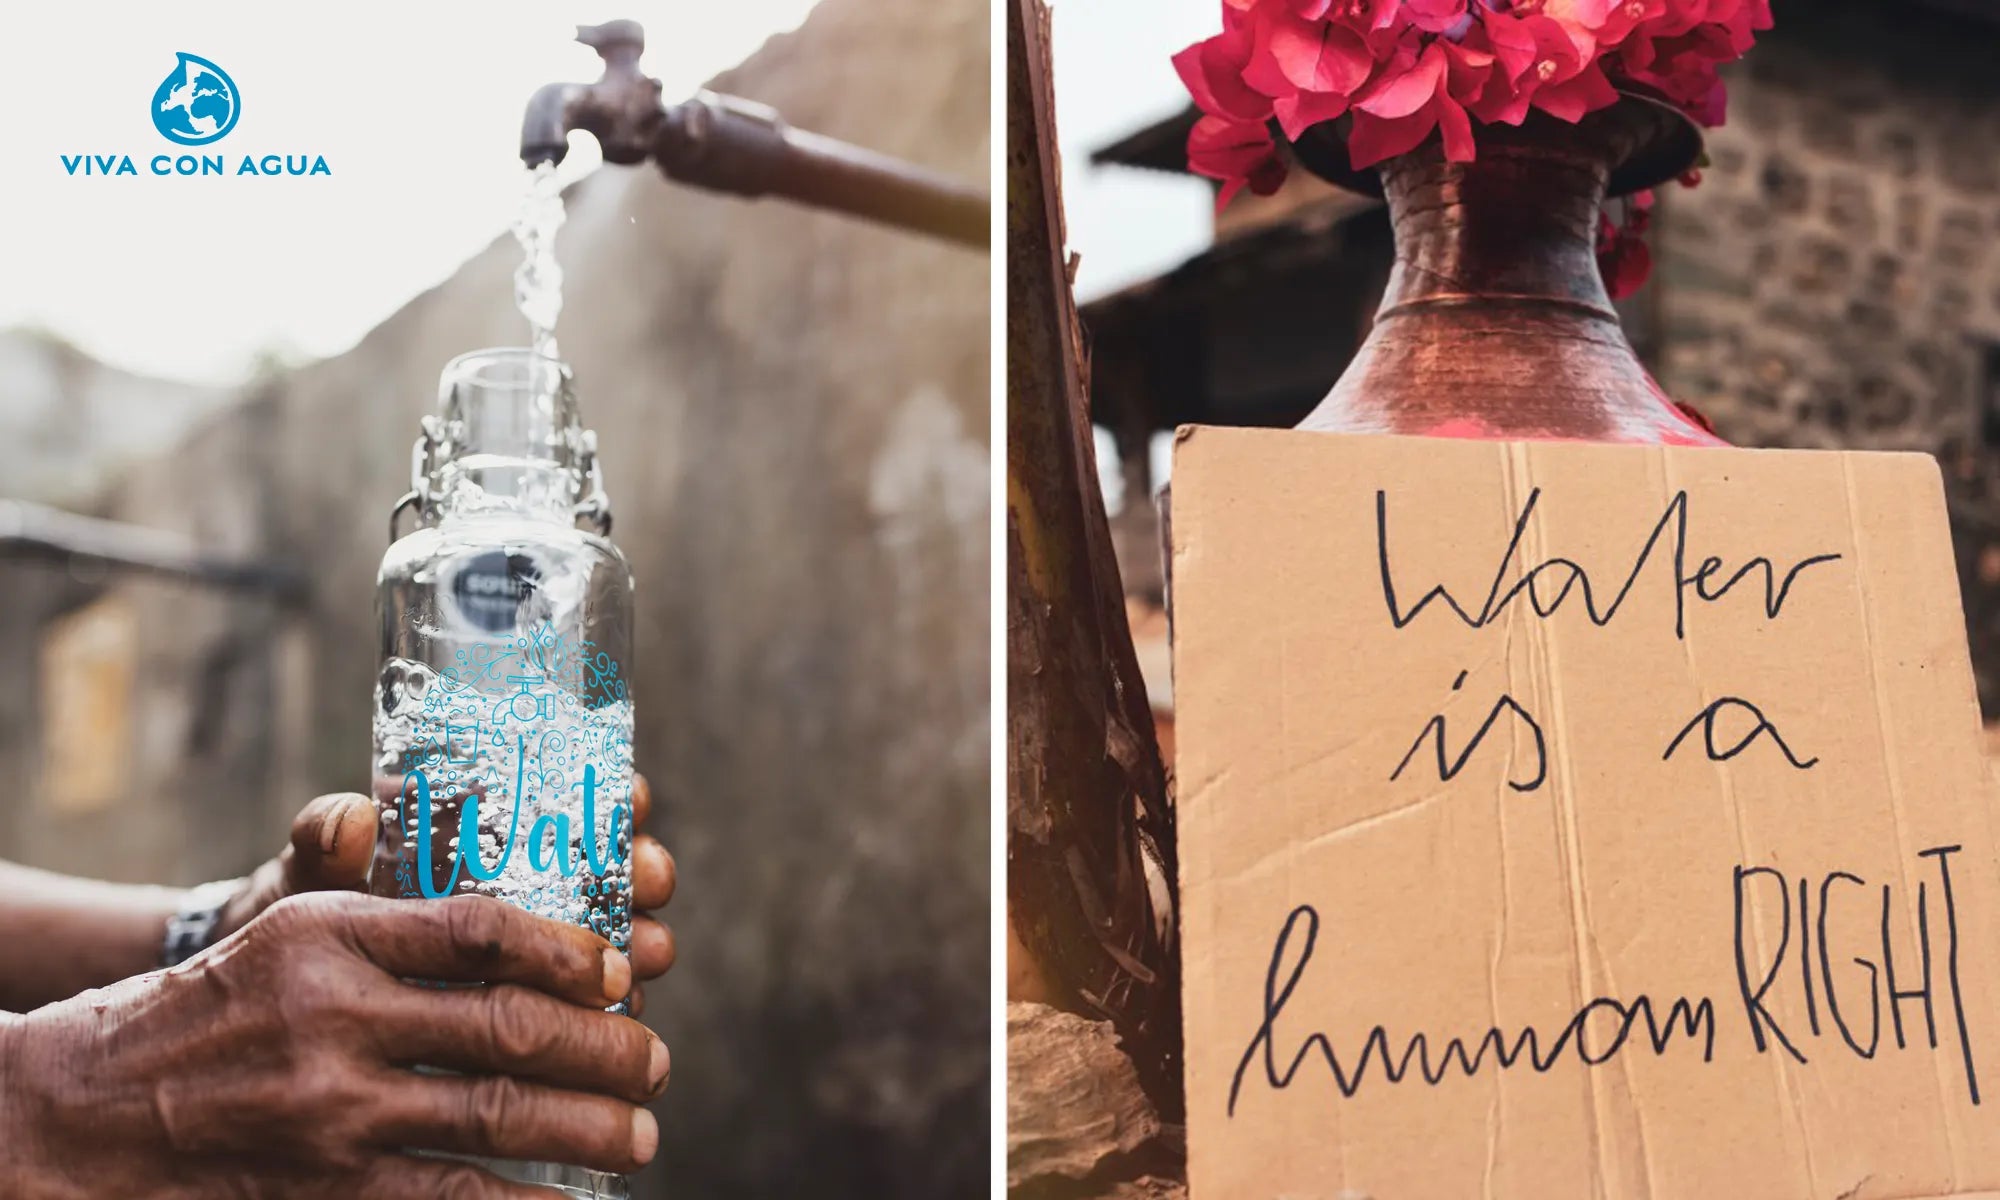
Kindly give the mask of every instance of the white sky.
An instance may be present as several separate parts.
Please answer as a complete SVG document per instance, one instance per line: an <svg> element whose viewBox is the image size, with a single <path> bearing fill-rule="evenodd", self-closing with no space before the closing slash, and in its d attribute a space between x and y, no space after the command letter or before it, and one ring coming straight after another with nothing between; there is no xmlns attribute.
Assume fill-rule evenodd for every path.
<svg viewBox="0 0 2000 1200"><path fill-rule="evenodd" d="M1202 180L1114 166L1092 168L1089 153L1183 107L1188 99L1169 58L1189 43L1221 30L1220 0L1051 0L1056 102L1064 166L1064 193L1071 249L1082 255L1076 287L1084 300L1171 268L1209 244L1213 193Z"/></svg>
<svg viewBox="0 0 2000 1200"><path fill-rule="evenodd" d="M1051 0L1056 99L1070 249L1081 255L1076 287L1084 301L1165 271L1205 248L1211 240L1213 191L1201 180L1118 166L1092 167L1090 153L1184 107L1188 98L1171 65L1171 56L1190 43L1219 31L1222 19L1218 0ZM1114 513L1125 501L1117 451L1108 433L1099 430L1096 440L1101 482ZM1152 445L1153 477L1157 487L1169 476L1171 434L1161 433Z"/></svg>
<svg viewBox="0 0 2000 1200"><path fill-rule="evenodd" d="M572 40L575 25L631 16L648 28L647 70L677 99L805 17L813 0L733 0L704 4L650 0L355 0L311 6L242 0L176 5L127 1L115 5L0 4L0 41L10 61L0 76L0 111L8 112L4 198L0 198L0 327L29 324L54 330L106 361L141 372L205 382L234 383L266 348L309 358L337 353L510 227L523 186L517 138L525 100L543 82L597 78L595 53ZM238 125L205 149L176 147L152 128L150 98L182 50L214 61L234 79L243 98ZM325 155L332 177L153 177L147 161L162 153L223 153L231 173L244 154ZM139 177L66 176L60 156L77 154L131 154ZM577 137L562 172L570 180L599 164L595 142Z"/></svg>

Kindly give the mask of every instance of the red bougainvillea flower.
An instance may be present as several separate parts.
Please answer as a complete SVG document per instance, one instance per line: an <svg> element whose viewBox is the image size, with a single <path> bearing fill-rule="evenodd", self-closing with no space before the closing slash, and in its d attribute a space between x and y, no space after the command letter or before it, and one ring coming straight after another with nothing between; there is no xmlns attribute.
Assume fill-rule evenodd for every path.
<svg viewBox="0 0 2000 1200"><path fill-rule="evenodd" d="M1200 118L1191 132L1188 145L1189 167L1195 173L1221 182L1217 200L1218 211L1246 187L1260 195L1273 194L1282 184L1286 173L1269 128L1264 122L1238 122L1212 115Z"/></svg>
<svg viewBox="0 0 2000 1200"><path fill-rule="evenodd" d="M1426 33L1443 34L1456 29L1464 29L1460 22L1469 15L1467 0L1407 0L1402 6L1403 15L1411 26Z"/></svg>
<svg viewBox="0 0 2000 1200"><path fill-rule="evenodd" d="M1447 158L1461 163L1474 160L1475 151L1470 118L1461 102L1453 96L1450 85L1454 57L1441 42L1430 42L1418 55L1412 46L1402 52L1416 61L1385 72L1354 102L1354 122L1348 140L1349 157L1357 170L1408 152L1428 139L1434 130L1441 130Z"/></svg>
<svg viewBox="0 0 2000 1200"><path fill-rule="evenodd" d="M1769 0L1632 0L1649 6L1621 43L1618 62L1624 78L1662 93L1704 125L1720 125L1726 117L1726 90L1717 73L1719 67L1738 58L1754 45L1756 33L1772 28Z"/></svg>
<svg viewBox="0 0 2000 1200"><path fill-rule="evenodd" d="M1608 213L1601 216L1597 244L1598 263L1608 292L1613 300L1622 300L1638 291L1650 276L1653 263L1651 252L1644 238L1650 227L1655 198L1651 190L1637 193L1627 199L1625 220L1622 225L1614 223Z"/></svg>
<svg viewBox="0 0 2000 1200"><path fill-rule="evenodd" d="M1282 2L1259 16L1254 53L1246 68L1246 79L1257 89L1275 97L1305 92L1338 97L1350 96L1367 82L1377 62L1365 30L1329 19L1310 20L1300 16Z"/></svg>
<svg viewBox="0 0 2000 1200"><path fill-rule="evenodd" d="M1619 0L1605 10L1602 21L1594 27L1598 39L1608 45L1621 46L1634 29L1642 23L1656 21L1666 15L1670 0Z"/></svg>
<svg viewBox="0 0 2000 1200"><path fill-rule="evenodd" d="M1514 16L1496 13L1480 26L1495 62L1472 109L1482 123L1519 125L1532 106L1571 123L1616 101L1618 95L1598 62L1561 21L1546 15Z"/></svg>
<svg viewBox="0 0 2000 1200"><path fill-rule="evenodd" d="M1173 65L1196 104L1205 113L1235 121L1249 122L1262 121L1272 115L1272 97L1249 86L1243 78L1252 58L1253 35L1244 18L1231 15L1236 11L1225 7L1227 29L1221 34L1190 46L1172 58Z"/></svg>
<svg viewBox="0 0 2000 1200"><path fill-rule="evenodd" d="M1480 126L1521 124L1533 110L1573 123L1618 101L1619 87L1636 86L1664 97L1706 126L1723 122L1728 97L1717 70L1745 53L1771 24L1770 0L1223 0L1223 31L1177 54L1174 63L1203 117L1189 137L1190 168L1219 182L1219 205L1246 189L1268 195L1281 184L1284 170L1270 126L1294 141L1314 125L1345 118L1349 157L1357 170L1410 151L1436 136L1451 162L1476 159ZM1645 276L1644 244L1615 225L1605 261L1623 284Z"/></svg>
<svg viewBox="0 0 2000 1200"><path fill-rule="evenodd" d="M1571 123L1616 101L1619 83L1643 84L1709 124L1721 121L1727 101L1716 68L1740 56L1770 24L1770 0L1223 0L1224 31L1183 51L1174 62L1201 112L1239 124L1275 118L1292 138L1312 125L1353 114L1349 145L1358 167L1401 153L1437 133L1450 157L1461 162L1476 155L1476 124L1517 124L1536 108ZM1212 132L1202 135L1213 149L1219 138Z"/></svg>

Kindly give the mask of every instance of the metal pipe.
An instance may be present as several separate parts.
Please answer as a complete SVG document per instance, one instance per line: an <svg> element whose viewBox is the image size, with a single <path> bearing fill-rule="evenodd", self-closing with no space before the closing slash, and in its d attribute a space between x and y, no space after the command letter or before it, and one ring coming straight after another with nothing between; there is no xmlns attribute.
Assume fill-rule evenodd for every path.
<svg viewBox="0 0 2000 1200"><path fill-rule="evenodd" d="M747 197L774 195L969 245L990 245L990 197L986 192L942 174L818 134L795 129L770 107L703 91L681 105L661 105L661 84L638 70L645 34L637 22L623 20L578 29L578 40L596 49L606 66L596 84L549 84L532 95L522 122L521 157L530 166L563 160L568 132L580 129L598 138L607 161L628 166L652 158L666 176L680 183Z"/></svg>
<svg viewBox="0 0 2000 1200"><path fill-rule="evenodd" d="M130 570L227 590L268 594L287 604L302 603L307 593L302 574L281 564L234 561L213 557L201 552L191 538L172 532L84 516L21 501L0 500L0 560L15 558L71 564L84 563L112 569Z"/></svg>
<svg viewBox="0 0 2000 1200"><path fill-rule="evenodd" d="M676 181L748 197L773 195L974 246L987 247L990 235L990 199L986 193L949 177L860 147L790 126L774 109L735 98L702 91L691 100L665 109L652 142L652 156L664 174Z"/></svg>

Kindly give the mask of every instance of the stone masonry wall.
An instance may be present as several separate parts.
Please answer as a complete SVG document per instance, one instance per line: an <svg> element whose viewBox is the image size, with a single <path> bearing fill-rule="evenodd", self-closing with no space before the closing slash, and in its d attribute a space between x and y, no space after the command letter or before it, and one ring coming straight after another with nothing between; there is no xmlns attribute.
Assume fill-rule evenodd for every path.
<svg viewBox="0 0 2000 1200"><path fill-rule="evenodd" d="M1711 163L1701 188L1663 193L1651 327L1633 329L1636 340L1658 348L1657 374L1670 393L1703 409L1728 439L1743 445L1914 450L1936 453L1944 469L1981 699L1989 717L2000 716L2000 359L2000 72L2000 25L1869 0L1797 0L1777 7L1778 26L1733 73L1730 123L1710 135Z"/></svg>

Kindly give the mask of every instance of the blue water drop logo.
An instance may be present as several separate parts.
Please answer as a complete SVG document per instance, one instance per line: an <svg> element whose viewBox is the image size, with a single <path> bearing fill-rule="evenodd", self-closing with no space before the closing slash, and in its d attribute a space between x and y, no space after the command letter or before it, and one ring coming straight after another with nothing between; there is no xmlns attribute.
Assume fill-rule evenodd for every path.
<svg viewBox="0 0 2000 1200"><path fill-rule="evenodd" d="M217 141L233 129L241 112L237 87L227 73L210 60L181 51L174 69L155 90L151 105L153 124L163 136L181 145L198 146Z"/></svg>

